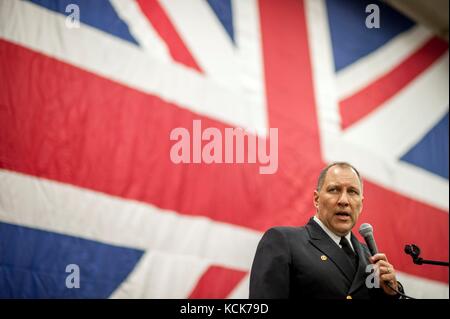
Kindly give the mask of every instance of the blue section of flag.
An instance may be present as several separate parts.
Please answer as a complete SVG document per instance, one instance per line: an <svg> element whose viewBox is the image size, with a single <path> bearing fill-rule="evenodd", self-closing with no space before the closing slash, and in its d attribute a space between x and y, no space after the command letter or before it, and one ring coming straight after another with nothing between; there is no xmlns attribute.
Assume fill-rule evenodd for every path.
<svg viewBox="0 0 450 319"><path fill-rule="evenodd" d="M134 44L139 45L130 33L127 25L121 20L108 0L27 0L29 1L53 11L60 13L67 16L71 14L74 11L66 12L67 6L71 4L78 5L80 13L80 21L91 26L130 42Z"/></svg>
<svg viewBox="0 0 450 319"><path fill-rule="evenodd" d="M107 298L125 279L142 256L143 251L127 248L114 246L93 241L0 222L0 298ZM73 263L80 267L80 287L70 289L66 287L66 279L69 275L74 274L73 270L66 272L66 266ZM74 283L73 279L68 281Z"/></svg>
<svg viewBox="0 0 450 319"><path fill-rule="evenodd" d="M375 0L360 1L336 0L326 0L335 65L336 72L340 70L369 54L385 44L390 40L399 34L411 28L414 24L413 22L387 5ZM366 13L366 7L370 4L374 4L378 5L380 14L380 28L374 28L370 29L366 27L366 18L370 15L372 11Z"/></svg>
<svg viewBox="0 0 450 319"><path fill-rule="evenodd" d="M208 3L213 10L216 15L225 29L231 40L235 43L234 34L233 18L232 11L232 7L231 0L207 0Z"/></svg>
<svg viewBox="0 0 450 319"><path fill-rule="evenodd" d="M449 114L448 113L423 137L421 141L417 144L403 156L401 158L402 161L408 162L448 179L449 177Z"/></svg>

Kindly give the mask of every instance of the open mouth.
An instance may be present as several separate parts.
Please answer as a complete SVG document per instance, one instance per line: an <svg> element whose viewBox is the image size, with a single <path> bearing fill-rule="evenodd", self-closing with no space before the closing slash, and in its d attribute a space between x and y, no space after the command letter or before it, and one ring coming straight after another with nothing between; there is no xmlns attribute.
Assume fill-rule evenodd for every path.
<svg viewBox="0 0 450 319"><path fill-rule="evenodd" d="M351 217L350 213L346 212L337 212L336 215L338 218L338 219L343 220L349 220Z"/></svg>

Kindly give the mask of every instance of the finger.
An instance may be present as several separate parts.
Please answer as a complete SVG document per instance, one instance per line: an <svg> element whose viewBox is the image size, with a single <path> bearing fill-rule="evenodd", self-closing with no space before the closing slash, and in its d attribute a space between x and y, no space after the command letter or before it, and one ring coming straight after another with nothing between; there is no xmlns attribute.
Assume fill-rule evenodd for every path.
<svg viewBox="0 0 450 319"><path fill-rule="evenodd" d="M376 268L379 269L384 267L384 269L389 268L393 268L392 265L382 260L377 261L375 264L372 265Z"/></svg>
<svg viewBox="0 0 450 319"><path fill-rule="evenodd" d="M386 255L382 253L378 253L376 254L371 257L370 256L370 260L374 263L378 262L379 260L383 260L387 262L388 261Z"/></svg>
<svg viewBox="0 0 450 319"><path fill-rule="evenodd" d="M372 263L376 263L380 260L383 260L383 255L381 254L377 254L375 255L374 255L369 258Z"/></svg>
<svg viewBox="0 0 450 319"><path fill-rule="evenodd" d="M381 282L385 282L394 283L395 281L395 275L391 273L387 273L389 274L383 274L380 276L380 280Z"/></svg>
<svg viewBox="0 0 450 319"><path fill-rule="evenodd" d="M383 274L394 274L395 272L393 268L394 267L386 266L380 266L380 273Z"/></svg>
<svg viewBox="0 0 450 319"><path fill-rule="evenodd" d="M393 266L389 263L383 260L380 260L376 262L376 265L380 267L391 268L393 268Z"/></svg>

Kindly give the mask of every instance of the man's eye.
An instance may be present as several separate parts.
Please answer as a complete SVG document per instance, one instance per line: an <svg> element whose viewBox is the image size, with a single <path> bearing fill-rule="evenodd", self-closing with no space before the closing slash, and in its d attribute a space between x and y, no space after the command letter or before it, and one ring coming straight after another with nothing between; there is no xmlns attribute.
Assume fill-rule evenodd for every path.
<svg viewBox="0 0 450 319"><path fill-rule="evenodd" d="M349 189L349 193L354 194L359 194L359 192L355 190L351 189L350 191Z"/></svg>

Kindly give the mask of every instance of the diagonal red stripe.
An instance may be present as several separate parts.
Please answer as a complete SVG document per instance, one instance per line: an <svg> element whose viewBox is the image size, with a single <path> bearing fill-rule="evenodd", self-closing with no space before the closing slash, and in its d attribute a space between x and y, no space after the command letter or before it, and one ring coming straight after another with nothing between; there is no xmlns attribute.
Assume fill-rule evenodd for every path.
<svg viewBox="0 0 450 319"><path fill-rule="evenodd" d="M227 268L220 266L211 266L202 276L189 296L189 299L222 299L227 298L233 289L243 278L246 274L246 272L240 271L233 269Z"/></svg>
<svg viewBox="0 0 450 319"><path fill-rule="evenodd" d="M165 42L174 60L198 71L202 72L200 67L179 35L179 34L164 10L160 5L157 0L137 0L138 3L142 11L160 36Z"/></svg>
<svg viewBox="0 0 450 319"><path fill-rule="evenodd" d="M365 181L364 186L364 209L354 230L357 230L360 224L366 222L371 223L374 228L374 234L379 250L385 253L397 269L414 275L448 283L449 277L448 268L433 266L418 266L412 263L411 257L404 253L404 245L414 243L421 248L423 259L443 260L447 261L449 257L449 214L423 203L418 202L392 191L387 190L375 184ZM365 241L355 231L361 242Z"/></svg>
<svg viewBox="0 0 450 319"><path fill-rule="evenodd" d="M448 44L444 41L435 37L431 39L404 61L389 72L358 92L340 102L340 110L342 121L342 126L344 130L369 114L398 93L415 79L448 50Z"/></svg>

